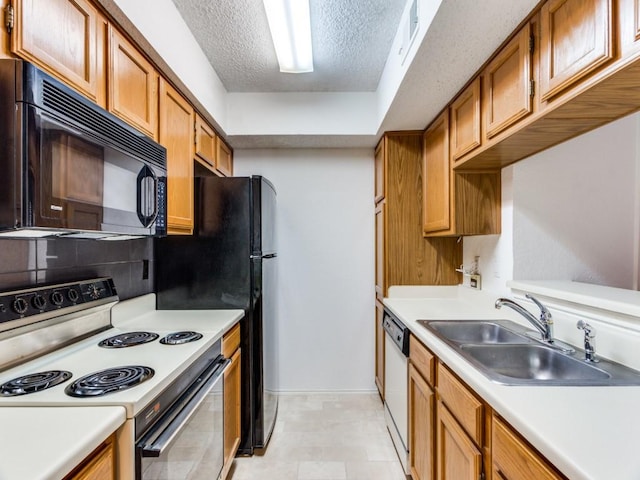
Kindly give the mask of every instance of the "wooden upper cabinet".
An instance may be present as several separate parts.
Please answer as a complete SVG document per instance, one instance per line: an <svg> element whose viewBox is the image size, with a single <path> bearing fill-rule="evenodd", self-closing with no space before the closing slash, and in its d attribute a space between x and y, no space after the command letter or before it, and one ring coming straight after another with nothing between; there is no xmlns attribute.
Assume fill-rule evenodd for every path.
<svg viewBox="0 0 640 480"><path fill-rule="evenodd" d="M488 65L483 74L484 86L483 90L485 119L485 131L487 139L496 135L531 113L533 109L533 98L531 86L532 78L532 48L533 40L530 24L526 24L517 36L509 42Z"/></svg>
<svg viewBox="0 0 640 480"><path fill-rule="evenodd" d="M229 177L233 175L233 154L231 149L218 135L217 140L217 170L223 175Z"/></svg>
<svg viewBox="0 0 640 480"><path fill-rule="evenodd" d="M454 101L450 107L450 140L451 144L450 149L451 159L456 160L481 145L481 118L480 77L477 77Z"/></svg>
<svg viewBox="0 0 640 480"><path fill-rule="evenodd" d="M11 48L12 53L35 64L52 75L60 79L101 106L105 106L106 97L105 70L105 33L106 21L88 0L14 0L15 16L15 25L12 31Z"/></svg>
<svg viewBox="0 0 640 480"><path fill-rule="evenodd" d="M194 111L192 107L172 86L160 78L160 94L159 141L167 150L167 220L168 232L172 234L189 234L193 232L194 209L193 188L194 167L193 163L194 153Z"/></svg>
<svg viewBox="0 0 640 480"><path fill-rule="evenodd" d="M472 172L459 172L452 170L452 161L449 154L449 147L452 143L449 139L447 116L446 111L425 131L424 138L423 166L424 171L422 200L423 234L427 237L438 237L500 233L501 186L500 171Z"/></svg>
<svg viewBox="0 0 640 480"><path fill-rule="evenodd" d="M549 0L543 6L541 12L541 41L540 90L542 102L548 100L576 84L579 80L611 60L613 56L612 0Z"/></svg>
<svg viewBox="0 0 640 480"><path fill-rule="evenodd" d="M620 27L620 34L621 56L626 57L640 53L640 0L619 0L618 7L618 15Z"/></svg>
<svg viewBox="0 0 640 480"><path fill-rule="evenodd" d="M109 30L109 54L108 83L109 87L108 110L154 139L158 139L158 74L154 67L123 35L110 25Z"/></svg>
<svg viewBox="0 0 640 480"><path fill-rule="evenodd" d="M216 166L217 148L217 140L215 132L205 121L200 115L196 114L195 119L195 150L196 160L210 170L215 170Z"/></svg>
<svg viewBox="0 0 640 480"><path fill-rule="evenodd" d="M378 144L375 150L374 165L375 187L375 196L374 200L376 204L385 198L385 159L384 138Z"/></svg>
<svg viewBox="0 0 640 480"><path fill-rule="evenodd" d="M449 151L449 117L446 110L426 131L424 135L424 153L423 162L424 166L423 187L423 224L424 232L435 232L450 229L451 225L450 193L451 189L450 183L451 173Z"/></svg>

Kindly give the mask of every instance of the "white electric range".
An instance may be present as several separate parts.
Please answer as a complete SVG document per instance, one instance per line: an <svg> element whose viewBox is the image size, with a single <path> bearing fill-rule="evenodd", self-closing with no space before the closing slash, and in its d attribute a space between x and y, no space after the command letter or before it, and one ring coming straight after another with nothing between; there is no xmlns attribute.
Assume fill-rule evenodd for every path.
<svg viewBox="0 0 640 480"><path fill-rule="evenodd" d="M119 303L113 282L108 277L80 282L74 282L0 294L0 407L123 406L126 410L126 423L116 431L119 478L153 479L160 478L190 478L206 469L211 478L216 478L222 465L222 376L228 362L221 354L221 337L244 313L239 310L217 311L155 311L155 295L148 295ZM193 459L193 451L187 463L178 454L184 448L180 439L193 437L195 430L200 437L201 451L199 459Z"/></svg>

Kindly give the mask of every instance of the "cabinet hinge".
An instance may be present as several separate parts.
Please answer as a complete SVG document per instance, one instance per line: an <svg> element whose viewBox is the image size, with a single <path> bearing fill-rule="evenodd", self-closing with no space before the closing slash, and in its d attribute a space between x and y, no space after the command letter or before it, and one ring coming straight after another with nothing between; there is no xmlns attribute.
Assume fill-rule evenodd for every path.
<svg viewBox="0 0 640 480"><path fill-rule="evenodd" d="M535 44L535 39L534 35L530 35L529 42L529 52L532 53L534 52Z"/></svg>
<svg viewBox="0 0 640 480"><path fill-rule="evenodd" d="M479 476L479 480L485 480L485 476L484 472L481 472Z"/></svg>
<svg viewBox="0 0 640 480"><path fill-rule="evenodd" d="M533 97L535 96L535 82L532 78L532 80L530 80L530 96Z"/></svg>
<svg viewBox="0 0 640 480"><path fill-rule="evenodd" d="M7 4L4 10L4 23L8 33L10 34L11 33L14 26L14 10L13 6L9 3L10 4Z"/></svg>

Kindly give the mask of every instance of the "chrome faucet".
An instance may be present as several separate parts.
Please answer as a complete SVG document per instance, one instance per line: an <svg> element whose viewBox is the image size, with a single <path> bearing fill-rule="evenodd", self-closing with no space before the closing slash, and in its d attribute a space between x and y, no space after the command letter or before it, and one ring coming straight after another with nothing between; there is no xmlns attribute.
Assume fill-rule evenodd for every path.
<svg viewBox="0 0 640 480"><path fill-rule="evenodd" d="M540 302L530 294L525 294L526 298L534 302L540 308L540 318L538 319L526 309L514 301L506 298L498 298L495 303L495 308L500 309L503 305L511 308L520 314L530 322L540 333L543 343L554 344L553 331L553 323L552 316L548 309Z"/></svg>
<svg viewBox="0 0 640 480"><path fill-rule="evenodd" d="M594 329L587 323L580 319L577 323L577 328L584 331L584 339L585 361L596 363L600 361L596 357L595 338L596 334Z"/></svg>

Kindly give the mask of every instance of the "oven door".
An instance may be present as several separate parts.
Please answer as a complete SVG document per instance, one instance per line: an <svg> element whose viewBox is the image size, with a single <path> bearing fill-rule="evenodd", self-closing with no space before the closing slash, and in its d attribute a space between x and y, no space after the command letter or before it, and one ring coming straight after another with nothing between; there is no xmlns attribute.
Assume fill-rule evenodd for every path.
<svg viewBox="0 0 640 480"><path fill-rule="evenodd" d="M96 135L76 127L42 109L29 105L20 105L27 122L25 144L29 171L24 186L24 227L30 227L139 235L151 235L164 232L156 232L158 215L163 211L164 172L161 168L115 148Z"/></svg>
<svg viewBox="0 0 640 480"><path fill-rule="evenodd" d="M210 365L186 391L170 410L159 419L136 444L136 480L184 480L200 478L218 479L223 467L224 457L223 412L223 374L231 360L221 359Z"/></svg>

